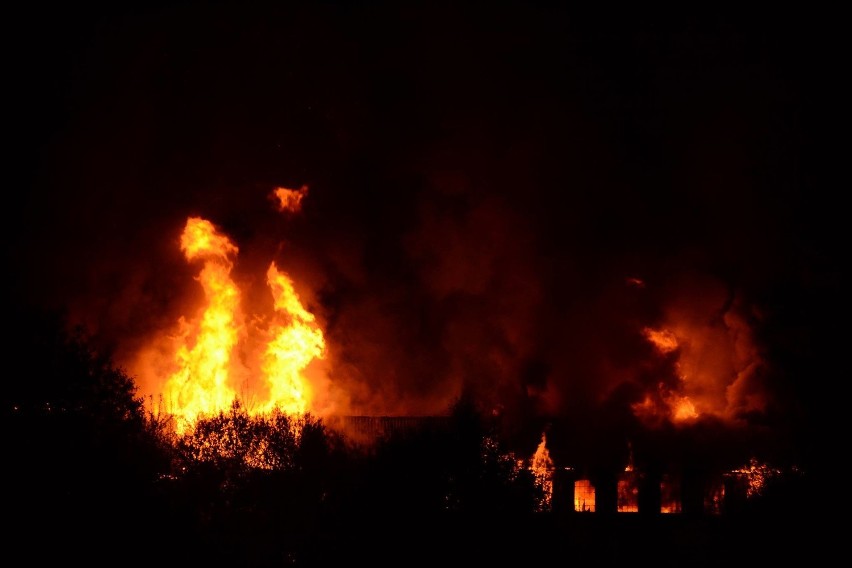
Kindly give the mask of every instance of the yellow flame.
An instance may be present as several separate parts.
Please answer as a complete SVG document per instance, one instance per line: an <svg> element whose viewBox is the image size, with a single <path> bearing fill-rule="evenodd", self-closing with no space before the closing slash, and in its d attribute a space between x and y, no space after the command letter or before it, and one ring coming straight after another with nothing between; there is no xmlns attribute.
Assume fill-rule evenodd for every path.
<svg viewBox="0 0 852 568"><path fill-rule="evenodd" d="M308 185L303 185L300 189L296 190L283 187L278 187L273 190L272 196L276 201L279 211L284 212L298 212L301 208L302 201L307 194L308 190Z"/></svg>
<svg viewBox="0 0 852 568"><path fill-rule="evenodd" d="M575 481L574 488L574 507L576 512L595 512L595 487L589 479L580 479Z"/></svg>
<svg viewBox="0 0 852 568"><path fill-rule="evenodd" d="M287 274L279 271L273 261L267 272L267 280L272 292L275 311L285 319L286 323L273 325L270 331L273 338L267 346L264 356L262 368L270 388L270 394L266 409L271 410L277 408L289 413L304 413L310 406L312 392L302 373L312 360L324 357L325 343L323 333L315 321L315 316L304 308L294 288L293 283Z"/></svg>
<svg viewBox="0 0 852 568"><path fill-rule="evenodd" d="M241 294L230 276L232 265L229 256L238 252L238 248L225 236L218 233L211 222L191 216L188 220L181 238L181 248L188 260L205 257L205 264L198 278L203 288L207 302L198 327L194 345L188 345L189 329L184 332L184 342L178 349L176 356L179 370L170 376L165 385L163 394L171 412L179 419L176 425L178 432L183 432L195 422L200 415L227 409L235 397L234 391L228 384L228 369L231 351L238 339L237 317Z"/></svg>
<svg viewBox="0 0 852 568"><path fill-rule="evenodd" d="M251 408L243 407L253 416L279 411L289 414L304 413L310 410L313 397L311 385L303 373L314 359L325 357L325 339L314 315L303 306L289 276L271 263L266 276L272 295L274 315L268 328L254 335L248 333L243 324L240 289L231 277L232 259L240 250L208 220L190 216L180 239L181 248L188 260L204 260L204 265L197 279L202 286L206 302L198 318L190 321L182 317L179 321L181 328L173 354L177 370L170 373L163 386L162 393L166 411L174 417L177 434L184 434L193 429L197 421L229 410L238 397L234 385L239 384L241 395L251 395ZM253 372L263 379L255 380L247 374Z"/></svg>

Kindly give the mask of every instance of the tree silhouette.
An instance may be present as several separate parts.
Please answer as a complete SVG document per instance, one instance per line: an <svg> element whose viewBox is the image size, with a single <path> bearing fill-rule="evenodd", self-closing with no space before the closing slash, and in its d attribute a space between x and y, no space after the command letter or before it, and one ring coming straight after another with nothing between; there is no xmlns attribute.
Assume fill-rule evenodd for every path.
<svg viewBox="0 0 852 568"><path fill-rule="evenodd" d="M15 520L10 557L23 560L34 554L22 544L36 538L46 546L39 559L112 562L151 562L235 564L253 566L295 563L321 565L343 560L391 561L399 549L434 542L428 553L437 557L460 545L476 548L468 533L476 523L488 527L492 535L508 543L534 510L541 493L521 459L506 450L494 427L466 400L460 400L445 420L424 421L421 428L397 432L368 447L355 446L316 416L274 413L261 417L250 417L237 400L227 412L201 419L190 433L179 436L167 428L168 421L147 412L131 377L113 365L108 353L95 350L83 327L69 330L58 314L27 314L10 345L9 387L3 394L4 445L10 492L10 516Z"/></svg>
<svg viewBox="0 0 852 568"><path fill-rule="evenodd" d="M151 514L153 480L168 467L168 451L154 424L146 416L134 382L124 371L113 366L110 356L94 349L83 328L67 329L64 317L58 313L41 312L24 314L16 319L16 333L10 340L8 387L3 394L4 447L7 457L5 470L10 490L10 511L20 536L35 537L46 543L44 550L67 558L78 554L91 558L132 542L136 531L147 526Z"/></svg>

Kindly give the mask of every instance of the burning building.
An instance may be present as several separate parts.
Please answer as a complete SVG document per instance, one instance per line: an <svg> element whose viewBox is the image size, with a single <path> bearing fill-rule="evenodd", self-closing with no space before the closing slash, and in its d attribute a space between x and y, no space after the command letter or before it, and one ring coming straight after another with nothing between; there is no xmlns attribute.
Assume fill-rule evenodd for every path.
<svg viewBox="0 0 852 568"><path fill-rule="evenodd" d="M551 511L639 518L646 513L672 518L750 510L761 497L752 478L765 477L768 496L779 482L761 463L787 471L810 462L825 395L815 377L836 375L843 347L833 321L844 292L839 271L841 210L815 178L811 109L806 107L824 50L805 33L800 12L743 19L721 15L709 21L611 15L595 23L559 9L496 5L486 11L453 5L389 8L379 10L332 6L301 9L146 8L142 18L121 8L96 16L76 8L18 18L13 42L33 48L12 63L14 164L24 181L10 193L4 239L5 298L16 305L62 309L132 376L151 411L171 417L177 434L237 401L253 417L276 411L317 416L361 439L379 438L441 421L460 396L474 398L483 416L499 418L501 437L551 496ZM28 361L15 374L29 378Z"/></svg>
<svg viewBox="0 0 852 568"><path fill-rule="evenodd" d="M701 436L719 435L732 441L738 431L748 432L747 413L762 413L767 399L759 379L767 366L734 299L725 304L721 316L707 323L704 316L720 305L706 299L671 301L659 327L641 327L633 337L639 360L635 369L607 370L608 374L626 373L601 407L604 413L561 431L559 415L552 417L557 457L553 455L543 434L528 465L545 495L540 510L570 510L583 513L718 513L737 508L724 502L735 499L744 483L730 473L725 486L719 484L722 462L711 464L710 447L694 445ZM224 411L236 400L253 416L277 411L316 414L354 440L369 441L446 422L443 416L406 411L385 415L358 414L357 389L363 387L337 368L344 359L334 349L343 347L302 299L307 291L272 259L263 272L266 291L247 282L260 280L257 274L236 276L241 248L208 219L189 217L178 242L187 262L201 267L195 277L204 295L194 300L191 314L182 314L171 331L152 336L135 355L133 364L151 400L161 401L157 409L173 417L177 433L187 432L198 418ZM586 451L592 461L584 463L583 452L571 454L587 431L601 427L600 417L623 424L620 435L634 435L639 441L637 461L633 443L627 443L627 466L617 469L619 448L602 438ZM500 390L487 394L473 385L465 388L479 397L480 410L496 404L491 414L504 424L518 418L517 400L493 398ZM280 213L299 214L308 190L304 185L299 191L278 187L269 195ZM547 406L559 387L551 372L540 377L531 376L526 396ZM627 291L647 286L641 279L627 280ZM691 473L696 465L706 468L705 475ZM534 381L544 381L542 389Z"/></svg>

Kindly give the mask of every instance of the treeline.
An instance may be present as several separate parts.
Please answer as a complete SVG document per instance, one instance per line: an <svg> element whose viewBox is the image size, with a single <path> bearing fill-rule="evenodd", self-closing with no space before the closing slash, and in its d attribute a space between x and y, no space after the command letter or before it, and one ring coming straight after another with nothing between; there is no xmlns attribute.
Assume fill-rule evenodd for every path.
<svg viewBox="0 0 852 568"><path fill-rule="evenodd" d="M462 546L481 558L495 547L478 545L483 530L490 531L490 539L516 539L531 526L544 497L531 472L502 446L495 429L465 400L450 409L450 419L439 426L395 434L370 445L355 445L316 416L276 414L252 419L236 401L230 410L200 422L191 434L176 436L167 419L150 411L139 396L134 381L106 355L93 348L83 329L69 331L61 315L40 313L18 318L10 341L2 411L9 547L8 556L18 562L67 561L120 564L313 565L354 561L404 563L400 554L437 560Z"/></svg>

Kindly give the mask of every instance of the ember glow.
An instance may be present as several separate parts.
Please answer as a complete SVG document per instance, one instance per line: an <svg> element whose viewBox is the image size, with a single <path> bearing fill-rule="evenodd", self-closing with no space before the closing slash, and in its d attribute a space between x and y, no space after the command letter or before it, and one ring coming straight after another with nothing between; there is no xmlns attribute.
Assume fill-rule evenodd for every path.
<svg viewBox="0 0 852 568"><path fill-rule="evenodd" d="M178 368L163 382L162 397L166 412L176 418L175 428L180 434L190 430L198 418L226 411L240 397L250 415L267 414L277 410L287 413L303 413L311 410L315 393L306 377L308 365L325 355L325 339L314 315L304 307L289 275L279 269L274 262L269 265L265 279L271 292L273 313L268 322L264 317L254 316L251 331L247 325L240 288L231 276L233 260L240 250L208 220L190 216L181 237L181 247L188 261L203 260L204 264L198 278L204 292L205 306L196 319L180 318L178 334L171 339L176 343L172 364ZM142 354L141 359L150 359L150 354Z"/></svg>
<svg viewBox="0 0 852 568"><path fill-rule="evenodd" d="M628 444L629 450L629 455L628 462L618 479L617 488L617 508L618 512L638 512L638 487L639 475L634 466L634 460L632 444Z"/></svg>
<svg viewBox="0 0 852 568"><path fill-rule="evenodd" d="M625 471L620 477L617 484L617 512L638 512L638 477L636 473L631 471Z"/></svg>
<svg viewBox="0 0 852 568"><path fill-rule="evenodd" d="M664 475L660 483L660 495L661 497L660 512L666 514L677 513L681 513L681 489L679 481L675 478L669 475Z"/></svg>
<svg viewBox="0 0 852 568"><path fill-rule="evenodd" d="M55 556L136 550L190 564L404 564L403 549L432 565L454 556L489 564L563 564L772 564L796 543L805 552L819 549L793 521L816 519L822 502L821 447L842 415L824 403L840 401L845 352L839 309L845 299L845 211L824 171L819 129L828 123L821 79L832 75L836 39L817 10L648 11L646 6L591 15L586 5L528 2L242 3L205 2L187 6L115 3L106 11L67 2L58 12L28 2L7 36L12 157L2 246L8 335L0 413L15 452L5 452L14 480L12 524L56 543ZM794 462L813 476L786 477ZM114 546L88 546L93 535Z"/></svg>
<svg viewBox="0 0 852 568"><path fill-rule="evenodd" d="M732 471L731 474L745 480L746 486L746 497L751 498L761 495L765 490L768 483L774 478L780 475L781 471L764 463L759 462L756 458L752 458L747 465Z"/></svg>
<svg viewBox="0 0 852 568"><path fill-rule="evenodd" d="M175 356L179 369L167 379L163 392L169 411L177 417L179 431L188 423L193 423L199 415L218 412L226 409L235 398L235 392L229 382L229 364L232 350L237 343L240 331L239 312L240 294L230 275L232 267L231 257L239 250L207 220L192 217L188 220L181 239L181 247L188 260L204 259L204 266L198 278L204 290L207 303L200 320L192 325L181 319L180 345Z"/></svg>
<svg viewBox="0 0 852 568"><path fill-rule="evenodd" d="M649 328L645 328L643 332L646 338L662 353L669 353L675 351L678 347L677 337L670 330L657 330Z"/></svg>
<svg viewBox="0 0 852 568"><path fill-rule="evenodd" d="M587 479L580 479L575 481L574 488L574 509L578 512L595 512L595 488L591 481Z"/></svg>
<svg viewBox="0 0 852 568"><path fill-rule="evenodd" d="M543 492L543 497L540 506L540 510L550 510L552 503L554 462L551 458L550 453L546 445L546 436L543 432L541 440L532 458L530 468L535 476L536 482Z"/></svg>
<svg viewBox="0 0 852 568"><path fill-rule="evenodd" d="M712 416L734 424L745 414L764 411L766 403L762 380L766 367L761 353L754 341L748 313L749 307L730 300L722 294L707 293L707 297L676 299L667 307L663 327L643 327L642 334L660 358L660 381L655 392L647 392L643 399L633 404L634 414L649 423L663 419L682 425L690 423L703 416Z"/></svg>

